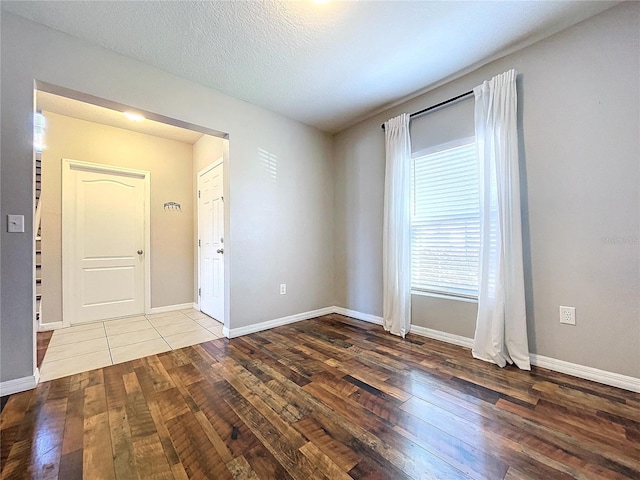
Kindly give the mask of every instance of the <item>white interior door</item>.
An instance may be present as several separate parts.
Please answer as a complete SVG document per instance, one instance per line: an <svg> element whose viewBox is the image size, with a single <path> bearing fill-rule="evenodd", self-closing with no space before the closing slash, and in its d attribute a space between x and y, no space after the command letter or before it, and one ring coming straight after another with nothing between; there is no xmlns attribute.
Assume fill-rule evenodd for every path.
<svg viewBox="0 0 640 480"><path fill-rule="evenodd" d="M144 314L145 308L146 237L145 233L146 213L145 207L148 187L148 177L146 172L137 172L110 167L66 161L63 189L63 282L65 319L71 324L75 324L118 317Z"/></svg>
<svg viewBox="0 0 640 480"><path fill-rule="evenodd" d="M222 162L217 162L213 167L200 172L198 179L198 233L200 250L199 281L199 302L200 310L219 321L224 323L224 214L223 191L223 167Z"/></svg>

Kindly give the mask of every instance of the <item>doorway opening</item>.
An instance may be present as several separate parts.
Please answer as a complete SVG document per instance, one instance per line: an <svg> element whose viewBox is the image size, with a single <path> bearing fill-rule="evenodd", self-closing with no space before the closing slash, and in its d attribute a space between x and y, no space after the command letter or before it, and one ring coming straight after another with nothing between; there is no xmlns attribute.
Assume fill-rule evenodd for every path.
<svg viewBox="0 0 640 480"><path fill-rule="evenodd" d="M222 301L229 296L223 275L208 275L200 263L201 252L198 239L207 219L198 215L197 185L199 172L216 166L220 171L219 205L216 216L223 232L229 214L222 201L229 177L223 174L228 164L228 134L41 82L36 82L35 105L45 127L36 139L41 145L37 166L39 199L35 201L38 243L34 249L36 293L40 306L34 305L36 329L40 332L54 330L44 364L52 351L59 352L59 361L68 360L69 343L86 344L86 350L107 349L108 355L94 355L111 361L128 359L125 350L143 352L145 344L150 350L142 356L198 342L196 331L204 341L222 336L222 326L226 322L224 306L209 316L200 311L201 274L216 279L216 294ZM215 268L223 272L230 268L228 254L219 253ZM124 112L139 114L139 118L127 119ZM88 369L97 367L88 358L86 364ZM105 338L96 336L101 329Z"/></svg>

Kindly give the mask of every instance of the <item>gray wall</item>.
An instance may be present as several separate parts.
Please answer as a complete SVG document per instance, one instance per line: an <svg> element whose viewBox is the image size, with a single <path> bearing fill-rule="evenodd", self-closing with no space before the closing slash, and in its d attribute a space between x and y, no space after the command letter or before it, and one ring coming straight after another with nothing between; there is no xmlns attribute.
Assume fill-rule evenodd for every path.
<svg viewBox="0 0 640 480"><path fill-rule="evenodd" d="M384 164L384 138L380 123L402 112L413 112L468 90L495 75L514 67L519 73L522 149L522 204L530 347L533 353L640 378L639 239L640 199L639 195L640 69L640 3L625 3L543 41L487 65L441 87L351 127L335 136L335 290L339 306L378 316L382 313L382 232ZM412 295L413 324L469 337L474 335L476 308L474 304ZM473 99L412 122L412 140L415 149L439 143L450 130L472 124ZM577 307L577 326L559 324L558 305Z"/></svg>
<svg viewBox="0 0 640 480"><path fill-rule="evenodd" d="M333 202L332 139L325 133L173 75L3 12L1 34L2 77L1 98L2 220L9 213L24 214L27 226L25 234L1 234L2 252L0 347L0 382L30 376L34 371L33 336L33 198L32 116L34 79L42 81L229 134L230 147L224 168L228 176L225 207L229 224L225 254L229 279L228 325L231 329L333 305L333 264L329 259L333 250ZM262 160L259 148L277 155L278 180L273 181ZM287 282L288 295L279 296L279 284Z"/></svg>

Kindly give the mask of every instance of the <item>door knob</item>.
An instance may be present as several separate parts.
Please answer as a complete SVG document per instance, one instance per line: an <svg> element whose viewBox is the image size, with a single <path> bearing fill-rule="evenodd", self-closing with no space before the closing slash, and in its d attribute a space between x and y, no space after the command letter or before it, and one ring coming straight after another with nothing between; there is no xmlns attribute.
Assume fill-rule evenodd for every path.
<svg viewBox="0 0 640 480"><path fill-rule="evenodd" d="M143 250L139 249L141 250L137 250L137 252L140 256L141 255L143 254Z"/></svg>
<svg viewBox="0 0 640 480"><path fill-rule="evenodd" d="M224 249L219 249L218 248L217 253L222 254L224 253Z"/></svg>

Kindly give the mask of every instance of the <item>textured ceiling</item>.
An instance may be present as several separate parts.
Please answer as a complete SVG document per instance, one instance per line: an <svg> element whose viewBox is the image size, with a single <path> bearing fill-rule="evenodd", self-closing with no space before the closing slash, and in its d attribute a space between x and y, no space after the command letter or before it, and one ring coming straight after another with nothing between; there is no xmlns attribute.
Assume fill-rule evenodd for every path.
<svg viewBox="0 0 640 480"><path fill-rule="evenodd" d="M201 133L147 119L140 122L131 121L121 112L95 105L41 91L36 91L36 109L47 112L51 112L70 117L111 126L136 132L179 141L184 143L193 144L202 137Z"/></svg>
<svg viewBox="0 0 640 480"><path fill-rule="evenodd" d="M557 32L613 6L616 2L581 1L337 1L321 4L305 1L249 1L183 2L161 1L1 2L3 9L236 97L330 132L335 132L385 105L430 87L461 72Z"/></svg>

